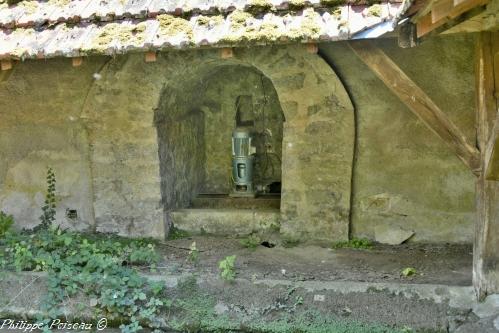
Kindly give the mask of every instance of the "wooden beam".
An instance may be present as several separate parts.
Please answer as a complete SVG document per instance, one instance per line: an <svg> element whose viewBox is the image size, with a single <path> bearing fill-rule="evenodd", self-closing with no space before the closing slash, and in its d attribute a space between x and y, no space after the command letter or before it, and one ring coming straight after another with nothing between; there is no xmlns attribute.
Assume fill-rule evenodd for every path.
<svg viewBox="0 0 499 333"><path fill-rule="evenodd" d="M441 0L437 2L436 2L433 7L431 11L431 15L432 23L434 23L446 17L450 11L454 8L454 0Z"/></svg>
<svg viewBox="0 0 499 333"><path fill-rule="evenodd" d="M349 45L357 55L416 116L430 129L445 142L463 163L469 167L474 174L478 175L480 170L479 151L468 140L457 127L425 93L422 89L405 74L387 55L368 40L351 42L350 41Z"/></svg>
<svg viewBox="0 0 499 333"><path fill-rule="evenodd" d="M412 20L417 26L417 34L418 38L423 36L439 28L439 33L443 31L442 26L446 29L450 29L451 27L477 15L485 10L485 6L490 0L465 0L459 3L451 2L448 0L442 0L432 4L430 11L423 15L419 15Z"/></svg>
<svg viewBox="0 0 499 333"><path fill-rule="evenodd" d="M13 65L12 61L8 59L5 59L0 61L0 70L3 71L11 70L13 66Z"/></svg>
<svg viewBox="0 0 499 333"><path fill-rule="evenodd" d="M13 72L14 70L14 66L15 64L10 60L1 60L0 63L0 83L3 82L7 81Z"/></svg>
<svg viewBox="0 0 499 333"><path fill-rule="evenodd" d="M149 63L150 62L155 62L157 59L157 55L155 51L145 52L145 62Z"/></svg>
<svg viewBox="0 0 499 333"><path fill-rule="evenodd" d="M233 49L231 48L222 48L220 52L220 55L222 59L226 59L234 57L233 56Z"/></svg>
<svg viewBox="0 0 499 333"><path fill-rule="evenodd" d="M73 67L77 67L81 66L83 62L83 58L81 57L75 57L73 58L72 59L72 65Z"/></svg>
<svg viewBox="0 0 499 333"><path fill-rule="evenodd" d="M316 54L318 51L318 45L315 43L307 43L306 46L307 52L312 54Z"/></svg>
<svg viewBox="0 0 499 333"><path fill-rule="evenodd" d="M0 83L6 81L7 81L11 74L12 74L13 70L11 69L12 70L0 71Z"/></svg>
<svg viewBox="0 0 499 333"><path fill-rule="evenodd" d="M473 257L473 284L478 297L482 299L490 294L499 293L499 182L486 180L486 173L482 172L476 183L476 203L477 209ZM477 130L477 140L481 153L480 159L484 169L486 164L487 152L486 146L490 143L490 139L493 135L494 125L498 110L498 102L494 94L497 85L494 81L494 75L493 50L499 46L499 33L481 32L478 38L476 49L476 64L475 68L476 84Z"/></svg>
<svg viewBox="0 0 499 333"><path fill-rule="evenodd" d="M485 176L487 180L499 181L499 117L496 115L495 125L487 144L485 149L485 159L484 164Z"/></svg>

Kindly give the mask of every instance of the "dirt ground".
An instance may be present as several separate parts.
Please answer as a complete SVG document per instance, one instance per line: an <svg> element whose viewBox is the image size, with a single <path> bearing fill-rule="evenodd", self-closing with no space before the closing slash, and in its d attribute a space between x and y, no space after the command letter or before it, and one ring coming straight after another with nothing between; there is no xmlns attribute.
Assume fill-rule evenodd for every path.
<svg viewBox="0 0 499 333"><path fill-rule="evenodd" d="M405 244L397 246L389 246L377 244L371 249L336 249L304 244L289 248L275 246L271 248L260 245L255 249L244 248L239 239L224 238L205 236L197 236L160 243L158 247L163 259L158 266L159 272L168 272L172 273L193 271L217 274L219 261L230 255L237 255L236 268L238 276L250 279L285 279L295 281L340 281L408 283L425 284L441 284L459 286L470 286L472 282L472 249L470 245L441 244ZM195 265L188 260L190 245L196 241L196 247L199 251L199 262ZM406 277L401 274L402 270L409 267L416 269L416 275Z"/></svg>

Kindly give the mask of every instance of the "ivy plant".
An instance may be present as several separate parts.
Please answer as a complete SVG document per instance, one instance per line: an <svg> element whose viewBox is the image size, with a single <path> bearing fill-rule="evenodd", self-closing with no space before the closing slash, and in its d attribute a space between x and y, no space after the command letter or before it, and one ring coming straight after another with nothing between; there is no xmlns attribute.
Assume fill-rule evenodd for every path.
<svg viewBox="0 0 499 333"><path fill-rule="evenodd" d="M47 183L47 190L44 205L42 208L42 214L39 219L41 220L40 228L47 228L52 225L55 220L56 216L56 182L55 173L53 169L49 167L47 171L47 175L46 179Z"/></svg>
<svg viewBox="0 0 499 333"><path fill-rule="evenodd" d="M111 321L121 323L120 327L123 332L136 332L144 328L157 328L164 325L161 313L168 309L172 302L164 296L164 285L160 282L151 282L145 277L139 274L138 267L152 267L158 260L154 243L149 240L129 240L107 236L96 237L62 230L54 225L45 229L41 229L34 233L8 233L0 242L0 255L4 268L18 271L23 270L44 271L48 273L48 291L42 308L45 318L55 319L62 316L68 299L78 300L82 296L90 300L89 304L80 304L80 311L90 312L94 318L104 317Z"/></svg>

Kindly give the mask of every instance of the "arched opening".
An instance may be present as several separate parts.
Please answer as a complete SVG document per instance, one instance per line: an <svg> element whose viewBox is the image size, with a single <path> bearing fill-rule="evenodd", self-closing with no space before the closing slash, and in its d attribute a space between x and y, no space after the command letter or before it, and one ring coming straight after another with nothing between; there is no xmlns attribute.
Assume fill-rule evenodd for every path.
<svg viewBox="0 0 499 333"><path fill-rule="evenodd" d="M88 94L82 111L89 142L89 168L92 174L92 192L96 230L127 235L163 238L172 222L172 213L189 206L206 184L206 168L205 126L207 113L202 104L207 105L206 87L214 84L213 78L222 71L239 70L243 76L253 71L259 79L263 73L265 91L275 90L285 121L282 117L282 157L281 174L282 186L280 209L239 209L242 215L228 215L220 210L205 214L201 212L186 230L235 235L251 233L255 230L279 228L286 237L332 241L345 240L348 236L354 130L353 108L345 89L332 69L318 56L298 45L284 47L235 49L233 58L221 58L218 50L206 50L195 52L161 52L156 61L145 66L141 55L131 55L110 61L101 72L101 79L94 83ZM254 96L248 104L248 91L235 93L228 106L234 110L238 99L245 105L254 105L259 99ZM117 79L127 83L116 90ZM233 84L226 71L228 90ZM235 113L228 117L233 125L236 121ZM224 136L223 147L231 140Z"/></svg>
<svg viewBox="0 0 499 333"><path fill-rule="evenodd" d="M226 214L246 215L242 210L273 210L274 216L279 216L281 185L282 148L284 115L275 89L271 81L263 74L253 67L231 64L232 65L215 66L201 76L195 76L176 85L165 87L157 109L156 122L158 133L162 198L167 221L172 222L172 211L186 208L203 209L205 219L210 213L218 214L222 211ZM234 129L243 127L251 130L253 152L251 180L253 193L249 196L239 196L232 172L232 137ZM200 212L183 210L183 215L195 216ZM218 209L217 213L211 209Z"/></svg>

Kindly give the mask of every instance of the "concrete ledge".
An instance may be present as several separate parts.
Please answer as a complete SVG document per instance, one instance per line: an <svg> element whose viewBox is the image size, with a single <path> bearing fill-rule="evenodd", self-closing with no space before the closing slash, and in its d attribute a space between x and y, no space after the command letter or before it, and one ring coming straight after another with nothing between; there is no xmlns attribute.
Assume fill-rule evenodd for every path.
<svg viewBox="0 0 499 333"><path fill-rule="evenodd" d="M266 233L279 230L280 222L280 211L277 209L184 209L171 212L172 221L176 228L190 232L192 234L214 234L224 236L246 236L253 233Z"/></svg>

